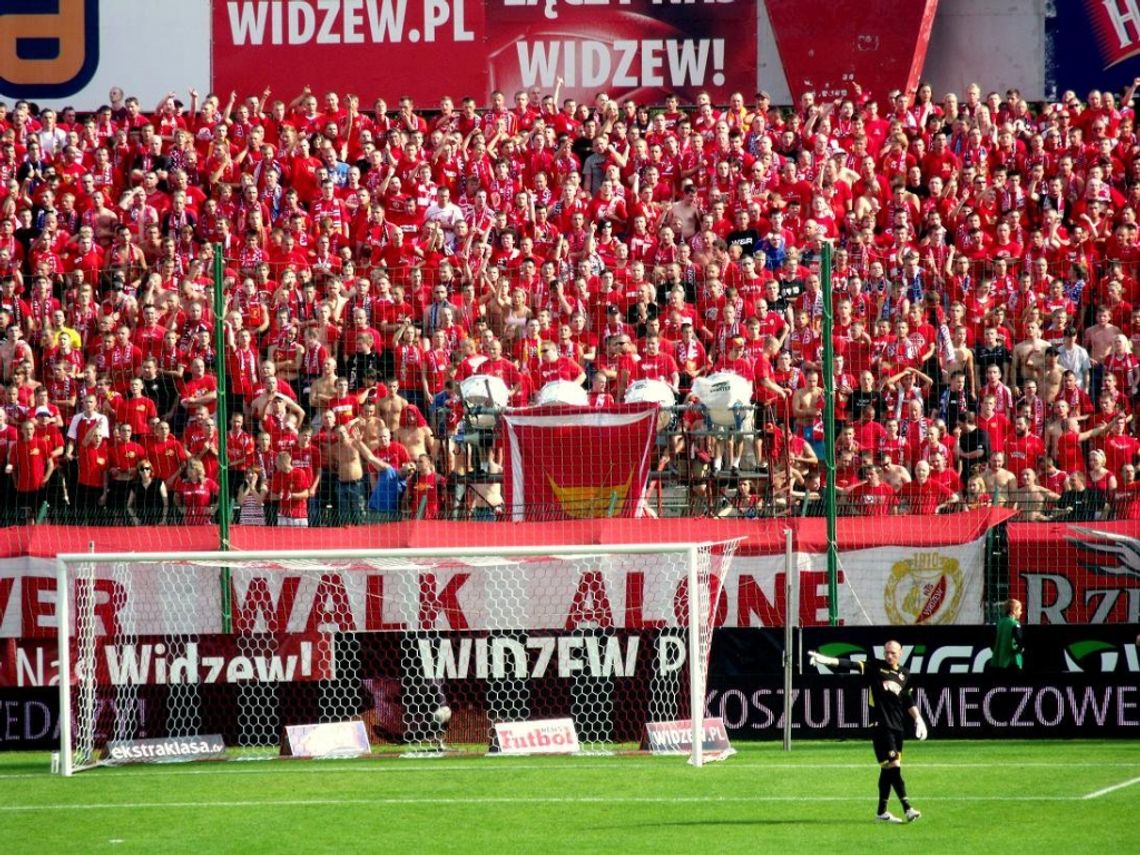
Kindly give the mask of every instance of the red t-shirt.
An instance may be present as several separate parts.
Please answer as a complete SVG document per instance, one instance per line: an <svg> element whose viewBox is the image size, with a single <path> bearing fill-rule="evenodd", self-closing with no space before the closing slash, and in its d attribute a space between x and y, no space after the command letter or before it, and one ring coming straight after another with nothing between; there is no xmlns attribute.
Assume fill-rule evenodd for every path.
<svg viewBox="0 0 1140 855"><path fill-rule="evenodd" d="M153 400L145 396L141 396L137 398L121 398L116 400L114 408L116 424L125 423L131 426L133 436L141 437L150 433L149 419L157 416L157 409Z"/></svg>
<svg viewBox="0 0 1140 855"><path fill-rule="evenodd" d="M168 437L163 443L148 437L146 444L146 451L147 457L154 467L154 477L164 481L169 481L179 470L182 464L189 458L181 442L173 437Z"/></svg>
<svg viewBox="0 0 1140 855"><path fill-rule="evenodd" d="M312 479L307 470L295 467L288 472L277 470L271 479L270 494L281 495L279 507L279 515L291 518L307 518L307 496L302 498L293 498L291 494L307 491L311 485Z"/></svg>
<svg viewBox="0 0 1140 855"><path fill-rule="evenodd" d="M176 494L181 497L183 510L183 524L188 525L206 525L212 522L208 509L212 502L219 492L218 483L208 478L195 483L184 479L179 481L175 488Z"/></svg>
<svg viewBox="0 0 1140 855"><path fill-rule="evenodd" d="M213 393L216 394L217 390L217 379L213 376L208 374L198 378L189 380L185 383L183 391L183 397L190 400ZM212 414L216 412L216 401L207 404L208 411Z"/></svg>
<svg viewBox="0 0 1140 855"><path fill-rule="evenodd" d="M425 476L421 474L415 478L411 493L411 513L414 518L431 519L437 518L439 513L439 490L442 478L437 474L433 472ZM422 517L420 517L421 506L423 510Z"/></svg>
<svg viewBox="0 0 1140 855"><path fill-rule="evenodd" d="M121 473L134 473L139 462L146 458L146 452L142 445L132 440L125 442L116 441L111 444L108 455L111 468Z"/></svg>
<svg viewBox="0 0 1140 855"><path fill-rule="evenodd" d="M328 409L335 413L336 419L338 425L346 425L359 415L359 404L355 396L350 394L344 397L336 397L331 399L328 405Z"/></svg>
<svg viewBox="0 0 1140 855"><path fill-rule="evenodd" d="M1036 469L1039 459L1045 453L1044 442L1037 436L1030 433L1022 437L1012 436L1007 439L1005 449L1007 461L1006 468L1020 479L1021 472L1028 468Z"/></svg>
<svg viewBox="0 0 1140 855"><path fill-rule="evenodd" d="M93 488L104 488L104 476L109 463L109 442L105 440L96 445L82 445L78 447L76 452L78 461L78 480L81 485Z"/></svg>
<svg viewBox="0 0 1140 855"><path fill-rule="evenodd" d="M863 483L852 490L849 496L854 507L861 514L871 516L884 516L890 514L898 500L892 487L885 482L873 487L870 483Z"/></svg>
<svg viewBox="0 0 1140 855"><path fill-rule="evenodd" d="M913 481L904 485L899 491L898 498L909 504L910 514L925 515L933 514L938 506L951 497L952 493L948 488L929 479L925 484L921 484L917 481Z"/></svg>
<svg viewBox="0 0 1140 855"><path fill-rule="evenodd" d="M20 436L8 449L8 463L12 465L17 490L21 492L34 492L44 486L44 480L51 454L50 443L44 438L35 436L29 441Z"/></svg>
<svg viewBox="0 0 1140 855"><path fill-rule="evenodd" d="M1106 468L1119 477L1121 468L1125 464L1131 462L1140 448L1140 441L1126 434L1117 435L1113 434L1104 438L1102 447L1106 456Z"/></svg>
<svg viewBox="0 0 1140 855"><path fill-rule="evenodd" d="M559 380L572 382L582 374L582 369L577 363L566 357L559 357L553 362L544 360L540 363L535 372L535 378L539 386Z"/></svg>

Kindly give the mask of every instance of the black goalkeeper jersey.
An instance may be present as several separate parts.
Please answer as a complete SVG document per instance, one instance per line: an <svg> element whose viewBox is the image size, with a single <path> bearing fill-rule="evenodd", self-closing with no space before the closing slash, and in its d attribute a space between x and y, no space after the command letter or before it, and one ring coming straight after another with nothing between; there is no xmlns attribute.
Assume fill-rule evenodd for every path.
<svg viewBox="0 0 1140 855"><path fill-rule="evenodd" d="M840 658L838 668L861 674L870 691L870 703L873 721L877 726L899 731L907 730L910 720L909 709L915 705L909 691L910 671L904 667L893 668L884 660L858 661Z"/></svg>

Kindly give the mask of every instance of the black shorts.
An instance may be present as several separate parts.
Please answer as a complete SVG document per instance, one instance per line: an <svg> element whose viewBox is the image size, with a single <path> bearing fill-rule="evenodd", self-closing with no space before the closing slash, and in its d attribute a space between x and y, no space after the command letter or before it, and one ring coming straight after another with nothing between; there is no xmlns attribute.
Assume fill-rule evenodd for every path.
<svg viewBox="0 0 1140 855"><path fill-rule="evenodd" d="M885 766L899 759L902 753L904 744L904 735L902 731L881 727L877 727L874 732L872 742L877 761L881 766Z"/></svg>

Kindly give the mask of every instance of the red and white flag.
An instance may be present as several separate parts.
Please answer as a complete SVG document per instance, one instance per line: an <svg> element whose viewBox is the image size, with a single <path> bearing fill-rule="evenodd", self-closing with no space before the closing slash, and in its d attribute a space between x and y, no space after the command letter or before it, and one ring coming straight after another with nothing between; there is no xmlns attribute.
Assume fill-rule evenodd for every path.
<svg viewBox="0 0 1140 855"><path fill-rule="evenodd" d="M505 502L509 518L516 521L575 519L607 517L638 517L644 515L644 501L657 422L657 404L646 403L617 405L603 409L575 406L556 406L508 411L503 418L506 452L504 466Z"/></svg>

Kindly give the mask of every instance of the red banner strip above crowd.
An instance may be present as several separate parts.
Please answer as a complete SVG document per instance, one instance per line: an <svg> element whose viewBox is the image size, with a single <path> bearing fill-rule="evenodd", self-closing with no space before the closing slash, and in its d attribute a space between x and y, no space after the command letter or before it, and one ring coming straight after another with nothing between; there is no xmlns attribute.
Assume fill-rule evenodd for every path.
<svg viewBox="0 0 1140 855"><path fill-rule="evenodd" d="M240 0L213 4L213 83L216 90L261 91L267 84L281 97L298 91L309 82L331 91L359 93L368 105L378 94L393 99L404 95L433 106L444 95L485 100L492 90L555 91L561 81L561 96L591 101L598 92L658 103L668 91L692 101L700 90L714 92L722 102L734 89L751 94L756 85L756 4L734 0L708 5L654 3L647 0L621 0L610 7L608 0L465 0L350 0L313 5L301 2L275 3ZM306 62L297 63L297 48L304 49Z"/></svg>

